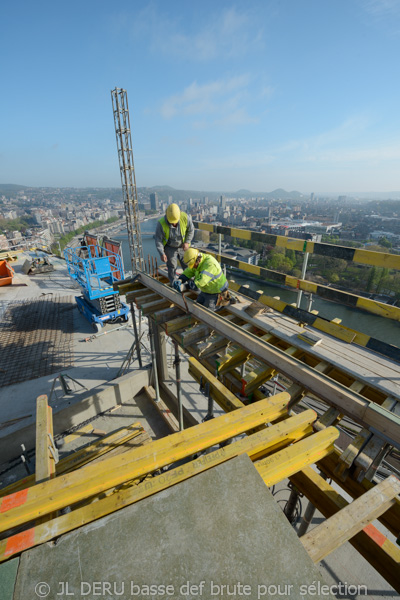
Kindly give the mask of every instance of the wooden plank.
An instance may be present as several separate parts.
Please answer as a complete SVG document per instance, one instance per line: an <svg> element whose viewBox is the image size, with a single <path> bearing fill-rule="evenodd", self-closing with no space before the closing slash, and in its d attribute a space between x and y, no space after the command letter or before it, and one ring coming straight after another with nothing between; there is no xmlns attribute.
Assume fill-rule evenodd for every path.
<svg viewBox="0 0 400 600"><path fill-rule="evenodd" d="M90 464L95 464L124 453L137 448L145 444L148 444L152 442L152 438L150 436L146 431L142 429L135 434L124 441L120 443L106 453L90 461Z"/></svg>
<svg viewBox="0 0 400 600"><path fill-rule="evenodd" d="M93 432L93 428L92 424L88 424L68 435L64 438L64 444L67 444L91 434Z"/></svg>
<svg viewBox="0 0 400 600"><path fill-rule="evenodd" d="M320 430L331 425L335 425L343 418L343 414L338 410L331 407L321 416L315 424L315 429ZM363 383L356 381L351 384L349 389L360 393L365 386Z"/></svg>
<svg viewBox="0 0 400 600"><path fill-rule="evenodd" d="M210 329L205 325L201 324L183 332L179 334L180 342L180 346L185 347L194 344L201 340L208 337L210 334Z"/></svg>
<svg viewBox="0 0 400 600"><path fill-rule="evenodd" d="M396 591L400 593L400 550L371 524L349 540L350 544L373 566ZM290 477L291 481L300 492L304 493L311 503L326 517L330 517L348 505L347 501L330 485L310 467L306 468ZM391 507L378 519L383 522L385 516L395 507ZM334 454L330 454L322 460L329 462ZM347 481L351 481L349 477Z"/></svg>
<svg viewBox="0 0 400 600"><path fill-rule="evenodd" d="M256 389L258 389L263 383L272 378L275 374L276 370L272 368L265 368L266 366L260 368L251 373L247 374L242 380L242 395L248 396L250 394ZM293 356L299 355L303 352L297 348L293 347L290 347L283 351L288 355Z"/></svg>
<svg viewBox="0 0 400 600"><path fill-rule="evenodd" d="M197 358L204 358L212 355L220 351L225 349L229 342L225 336L221 335L213 335L211 339L209 338L206 340L197 344L194 351L197 351Z"/></svg>
<svg viewBox="0 0 400 600"><path fill-rule="evenodd" d="M330 407L317 421L315 424L315 430L319 431L329 426L335 425L342 417L340 411L334 408Z"/></svg>
<svg viewBox="0 0 400 600"><path fill-rule="evenodd" d="M248 373L242 378L242 382L241 395L248 397L252 392L260 387L263 383L272 378L276 373L276 369L268 368L264 365Z"/></svg>
<svg viewBox="0 0 400 600"><path fill-rule="evenodd" d="M316 346L322 343L322 338L317 336L309 331L306 330L302 333L298 333L297 336L299 339L305 342L311 346Z"/></svg>
<svg viewBox="0 0 400 600"><path fill-rule="evenodd" d="M349 468L353 462L360 450L372 435L367 429L363 429L362 431L358 433L354 439L350 442L348 446L343 452L341 456L340 461L345 468ZM336 471L338 475L343 470L339 469Z"/></svg>
<svg viewBox="0 0 400 600"><path fill-rule="evenodd" d="M47 395L42 395L37 398L36 425L36 437L35 460L35 483L37 484L51 479L55 477L56 465L55 448L51 451L53 443L53 427L52 408L47 404ZM56 512L47 515L36 521L37 524L44 523L50 520L56 516Z"/></svg>
<svg viewBox="0 0 400 600"><path fill-rule="evenodd" d="M216 361L217 365L218 373L222 375L224 373L233 369L237 366L247 361L250 356L248 352L240 348L234 347L236 348L229 348L224 356L223 356Z"/></svg>
<svg viewBox="0 0 400 600"><path fill-rule="evenodd" d="M174 433L179 431L179 424L177 419L175 416L167 406L161 398L157 403L156 400L156 396L154 388L150 386L144 386L144 391L147 397L152 403L155 407L170 430Z"/></svg>
<svg viewBox="0 0 400 600"><path fill-rule="evenodd" d="M257 426L275 419L285 410L288 399L287 394L280 394L272 398L258 402L175 434L155 441L145 446L105 460L99 465L88 465L76 471L39 484L33 487L2 498L0 505L1 520L0 531L5 531L11 528L27 523L33 519L91 497L130 480L147 475L163 467L230 438L250 430Z"/></svg>
<svg viewBox="0 0 400 600"><path fill-rule="evenodd" d="M333 551L349 540L394 504L394 500L400 492L400 480L392 475L383 481L328 519L300 538L303 545L314 562L318 562L322 560Z"/></svg>
<svg viewBox="0 0 400 600"><path fill-rule="evenodd" d="M190 315L186 314L184 316L175 318L171 321L165 322L163 326L167 335L171 335L176 332L190 327L195 325L199 321Z"/></svg>
<svg viewBox="0 0 400 600"><path fill-rule="evenodd" d="M183 316L183 312L181 308L175 306L172 308L168 308L161 310L159 310L154 313L153 318L156 324L160 325L175 318L179 316Z"/></svg>
<svg viewBox="0 0 400 600"><path fill-rule="evenodd" d="M81 507L67 514L58 517L52 521L51 527L42 525L27 530L23 535L17 534L0 541L0 562L5 560L27 549L48 541L83 525L105 516L115 511L152 495L235 457L245 453L249 455L252 460L269 451L281 443L289 443L310 433L311 424L316 416L314 411L309 410L288 419L283 422L260 431L190 462L175 468L159 476L151 478L140 484L120 489L108 497L103 498L92 504Z"/></svg>
<svg viewBox="0 0 400 600"><path fill-rule="evenodd" d="M241 363L246 362L250 355L247 351L239 347L236 347L231 349L222 357L217 361L218 373L221 374L227 371L232 369ZM267 334L262 336L261 340L262 339L268 343L274 336ZM242 326L243 329L249 331L250 329L254 329L254 327L250 322Z"/></svg>
<svg viewBox="0 0 400 600"><path fill-rule="evenodd" d="M140 305L142 312L143 316L151 315L156 311L163 309L170 308L174 305L171 301L161 298L161 299L143 304Z"/></svg>
<svg viewBox="0 0 400 600"><path fill-rule="evenodd" d="M141 308L144 304L163 299L162 298L158 293L151 292L149 289L146 294L135 298L135 302L138 308Z"/></svg>
<svg viewBox="0 0 400 600"><path fill-rule="evenodd" d="M49 449L51 442L48 434L53 435L52 409L47 405L47 395L42 395L37 398L36 419L36 435L35 464L35 479L36 483L48 480L55 476L55 461Z"/></svg>
<svg viewBox="0 0 400 600"><path fill-rule="evenodd" d="M354 464L358 467L356 468L357 479L362 479L365 477L371 481L376 474L376 470L387 452L388 448L388 443L377 435L373 435L362 448L354 460ZM397 404L397 400L391 396L384 400L381 406L391 411L395 410Z"/></svg>
<svg viewBox="0 0 400 600"><path fill-rule="evenodd" d="M376 484L365 479L361 482L358 482L349 476L345 481L341 481L339 477L335 474L336 466L339 461L340 452L335 449L330 455L325 457L319 461L318 466L326 475L334 481L348 494L353 498L357 498L373 487ZM400 500L397 500L395 505L388 510L385 514L378 518L378 519L393 535L398 536L400 529Z"/></svg>
<svg viewBox="0 0 400 600"><path fill-rule="evenodd" d="M136 303L135 302L137 298L142 298L149 295L149 289L146 287L142 286L142 287L137 289L137 290L130 292L126 294L126 301L128 304L132 303Z"/></svg>
<svg viewBox="0 0 400 600"><path fill-rule="evenodd" d="M144 290L145 288L142 283L138 282L130 283L126 283L114 282L113 285L113 289L114 291L118 291L120 295L128 295L128 293L141 290Z"/></svg>
<svg viewBox="0 0 400 600"><path fill-rule="evenodd" d="M346 329L341 327L340 330L336 322L330 322L323 319L319 319L312 325L317 329L327 334L331 335L340 340L348 344L352 344L356 338L356 333L351 330Z"/></svg>
<svg viewBox="0 0 400 600"><path fill-rule="evenodd" d="M271 486L301 470L332 452L334 442L339 436L339 431L333 427L329 427L322 431L316 433L307 438L296 443L291 446L257 462L255 465L260 475L263 479L267 486Z"/></svg>
<svg viewBox="0 0 400 600"><path fill-rule="evenodd" d="M210 385L210 394L220 407L227 412L238 409L245 405L231 392L199 362L195 358L191 357L189 359L189 374L193 376L199 383L202 378L203 383L208 382Z"/></svg>
<svg viewBox="0 0 400 600"><path fill-rule="evenodd" d="M124 444L144 431L139 422L135 423L126 428L121 428L109 435L105 436L101 439L89 444L84 447L61 459L56 466L56 474L57 476L75 469L95 460L105 454L110 452L121 444ZM0 497L14 493L22 489L28 488L35 484L35 475L33 474L18 481L0 490Z"/></svg>
<svg viewBox="0 0 400 600"><path fill-rule="evenodd" d="M400 447L400 417L391 413L348 389L344 386L321 374L295 358L286 355L278 349L266 344L250 333L242 330L224 319L187 299L190 314L203 320L214 330L224 335L236 343L241 345L251 353L291 379L291 380L307 389L324 401L340 410L344 414L354 419L366 427L372 426L385 431L385 435L395 446ZM160 290L160 284L141 272L140 277L150 288ZM162 294L171 299L173 291L163 285ZM174 293L178 305L183 306L183 301Z"/></svg>

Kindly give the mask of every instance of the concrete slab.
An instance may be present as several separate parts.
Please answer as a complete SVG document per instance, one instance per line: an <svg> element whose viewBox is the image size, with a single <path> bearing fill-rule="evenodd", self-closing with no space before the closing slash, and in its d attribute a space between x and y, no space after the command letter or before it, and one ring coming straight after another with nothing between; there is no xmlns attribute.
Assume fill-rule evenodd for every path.
<svg viewBox="0 0 400 600"><path fill-rule="evenodd" d="M0 596L1 600L13 600L14 589L16 580L20 558L14 558L4 563L0 564Z"/></svg>
<svg viewBox="0 0 400 600"><path fill-rule="evenodd" d="M53 544L46 544L23 554L17 579L14 600L23 600L34 595L35 585L46 583L47 600L52 600L74 594L75 599L131 597L198 599L225 598L268 598L278 594L295 599L315 597L316 586L324 587L325 583L247 456L242 456L65 536ZM323 597L332 598L328 591Z"/></svg>

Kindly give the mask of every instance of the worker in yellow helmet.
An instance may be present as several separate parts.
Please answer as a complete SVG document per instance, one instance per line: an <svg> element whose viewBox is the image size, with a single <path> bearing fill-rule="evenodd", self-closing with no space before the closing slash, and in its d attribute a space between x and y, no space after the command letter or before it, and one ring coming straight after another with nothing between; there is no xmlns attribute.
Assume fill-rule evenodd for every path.
<svg viewBox="0 0 400 600"><path fill-rule="evenodd" d="M229 304L229 301L224 302L225 296L227 301L229 296L228 289L228 283L219 263L211 254L201 253L197 248L189 248L184 255L184 261L188 266L180 276L174 283L174 288L181 292L184 284L194 283L195 288L199 288L200 292L196 301L207 308L214 310L219 306L223 304Z"/></svg>
<svg viewBox="0 0 400 600"><path fill-rule="evenodd" d="M167 207L165 216L158 221L154 238L155 239L156 247L160 255L162 261L167 263L168 273L168 278L172 284L174 280L177 266L178 257L183 270L187 266L184 262L183 257L184 253L189 247L193 238L194 233L194 229L191 216L180 210L178 204L172 203Z"/></svg>

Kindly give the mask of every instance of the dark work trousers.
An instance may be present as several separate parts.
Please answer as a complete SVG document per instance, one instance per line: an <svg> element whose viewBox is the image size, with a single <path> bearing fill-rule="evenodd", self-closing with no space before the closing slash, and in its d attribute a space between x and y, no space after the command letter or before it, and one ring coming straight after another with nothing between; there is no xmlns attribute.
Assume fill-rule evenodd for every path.
<svg viewBox="0 0 400 600"><path fill-rule="evenodd" d="M211 294L203 292L200 292L200 293L197 298L196 302L211 310L215 311L218 299L219 294Z"/></svg>
<svg viewBox="0 0 400 600"><path fill-rule="evenodd" d="M184 263L183 258L184 252L182 248L171 247L167 245L163 248L167 258L168 277L171 283L173 282L176 276L176 269L178 265L178 259L183 270L185 270L187 267L186 263Z"/></svg>

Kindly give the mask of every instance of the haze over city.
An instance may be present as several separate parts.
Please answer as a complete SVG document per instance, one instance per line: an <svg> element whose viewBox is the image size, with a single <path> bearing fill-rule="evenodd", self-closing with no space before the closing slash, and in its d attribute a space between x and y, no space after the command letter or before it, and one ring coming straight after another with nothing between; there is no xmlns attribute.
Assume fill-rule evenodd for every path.
<svg viewBox="0 0 400 600"><path fill-rule="evenodd" d="M3 6L1 47L4 60L1 70L3 89L0 99L2 130L0 141L0 181L30 186L119 187L120 183L110 92L116 85L128 91L137 182L139 186L169 185L177 189L270 191L276 188L321 193L391 192L399 189L400 133L398 59L400 48L400 3L396 0L296 1L256 0L189 3L182 0L141 2L123 0L117 4L89 0L82 4L74 0L66 4L43 1L36 3L24 1Z"/></svg>

